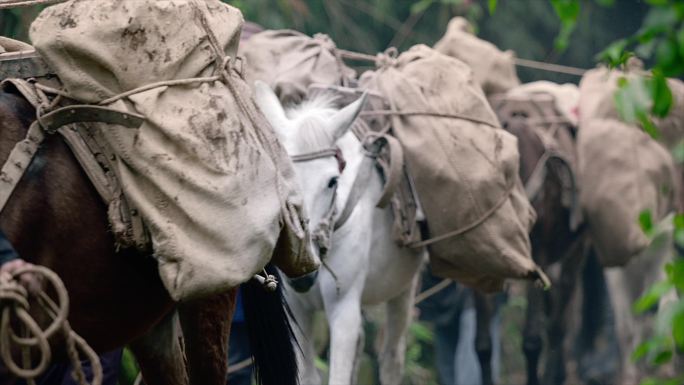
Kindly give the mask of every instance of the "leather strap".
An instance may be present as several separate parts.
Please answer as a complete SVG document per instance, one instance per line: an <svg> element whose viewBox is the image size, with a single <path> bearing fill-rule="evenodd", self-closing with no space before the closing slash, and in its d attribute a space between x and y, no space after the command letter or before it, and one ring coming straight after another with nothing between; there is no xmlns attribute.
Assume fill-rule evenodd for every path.
<svg viewBox="0 0 684 385"><path fill-rule="evenodd" d="M39 147L45 138L45 134L38 122L34 122L29 128L26 137L15 145L0 172L0 202L0 213L2 212L19 182L26 171Z"/></svg>
<svg viewBox="0 0 684 385"><path fill-rule="evenodd" d="M105 107L89 105L72 105L59 108L39 117L39 121L45 130L51 133L56 131L63 126L76 123L95 122L99 122L131 128L138 128L144 121L144 117L137 114L120 111Z"/></svg>

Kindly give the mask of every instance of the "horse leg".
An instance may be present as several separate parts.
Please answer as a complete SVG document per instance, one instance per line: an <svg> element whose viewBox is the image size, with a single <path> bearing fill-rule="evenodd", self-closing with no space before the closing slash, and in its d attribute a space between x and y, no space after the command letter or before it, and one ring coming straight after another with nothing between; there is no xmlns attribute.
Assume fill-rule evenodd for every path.
<svg viewBox="0 0 684 385"><path fill-rule="evenodd" d="M543 347L543 343L541 335L541 331L543 327L543 322L544 294L541 289L537 288L529 284L527 296L528 301L524 331L523 332L523 351L525 355L527 363L527 385L540 385L537 371L539 358Z"/></svg>
<svg viewBox="0 0 684 385"><path fill-rule="evenodd" d="M354 372L356 367L358 344L361 337L362 323L360 300L358 293L348 293L341 300L328 302L326 297L324 297L325 312L329 321L331 337L330 367L329 384L340 385L350 385L354 376Z"/></svg>
<svg viewBox="0 0 684 385"><path fill-rule="evenodd" d="M492 357L493 349L492 336L490 330L493 311L491 297L474 290L473 293L476 315L477 324L476 328L475 347L481 370L482 385L493 385L492 366Z"/></svg>
<svg viewBox="0 0 684 385"><path fill-rule="evenodd" d="M564 342L570 316L567 312L572 308L568 305L572 299L575 289L580 270L582 269L584 262L584 243L581 241L577 241L563 259L561 263L561 273L559 283L555 286L553 294L552 312L549 320L548 339L548 355L543 380L543 384L556 385L562 385L565 381L566 376L564 350Z"/></svg>
<svg viewBox="0 0 684 385"><path fill-rule="evenodd" d="M383 344L383 350L381 358L380 381L382 385L392 385L401 384L403 376L405 352L406 350L406 334L412 317L413 304L417 282L417 274L412 285L398 296L388 301L386 305L387 313L386 317L385 334Z"/></svg>
<svg viewBox="0 0 684 385"><path fill-rule="evenodd" d="M227 376L227 348L230 331L230 326L236 300L237 288L233 288L228 292L180 304L179 309L180 321L183 333L186 352L190 384L195 385L225 385Z"/></svg>
<svg viewBox="0 0 684 385"><path fill-rule="evenodd" d="M150 385L189 385L183 353L179 338L178 318L176 312L172 312L148 333L130 344L131 349L141 369L145 384Z"/></svg>
<svg viewBox="0 0 684 385"><path fill-rule="evenodd" d="M636 367L631 361L630 356L632 348L635 344L635 331L636 327L632 311L630 291L628 286L629 284L625 272L626 267L621 268L609 268L605 270L610 296L614 311L615 328L618 341L620 370L616 384L625 384L638 383L638 376Z"/></svg>

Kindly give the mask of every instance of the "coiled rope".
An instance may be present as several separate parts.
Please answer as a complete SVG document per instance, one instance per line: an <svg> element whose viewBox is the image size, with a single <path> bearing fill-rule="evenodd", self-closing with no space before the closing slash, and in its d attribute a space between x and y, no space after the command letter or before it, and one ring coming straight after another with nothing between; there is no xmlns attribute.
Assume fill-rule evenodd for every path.
<svg viewBox="0 0 684 385"><path fill-rule="evenodd" d="M11 374L26 381L30 385L36 385L35 379L45 371L50 363L52 356L49 339L61 331L66 342L67 354L73 368L72 374L80 385L88 385L79 356L79 350L90 361L93 374L92 385L101 385L103 375L99 357L86 341L71 329L67 319L69 308L69 300L67 291L63 283L56 273L42 266L32 266L19 269L11 275L6 273L0 274L0 358ZM57 297L57 303L42 289L33 295L39 308L53 320L44 330L29 313L31 306L28 291L19 283L18 278L24 274L33 274L52 286ZM21 365L16 362L11 354L16 348L21 352L22 360ZM31 366L33 349L38 351L38 364ZM19 334L12 328L11 320L19 325Z"/></svg>

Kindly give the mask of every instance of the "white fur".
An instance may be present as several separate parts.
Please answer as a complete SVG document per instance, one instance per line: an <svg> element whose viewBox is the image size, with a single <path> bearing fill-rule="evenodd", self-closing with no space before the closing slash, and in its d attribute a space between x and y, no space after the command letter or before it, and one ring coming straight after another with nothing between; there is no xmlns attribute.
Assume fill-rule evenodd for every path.
<svg viewBox="0 0 684 385"><path fill-rule="evenodd" d="M381 364L381 383L386 384L401 384L405 351L405 335L410 322L417 278L426 254L424 249L413 250L397 246L392 237L392 212L388 209L379 209L375 206L382 193L382 179L375 171L370 182L347 222L332 235L332 247L325 259L328 268L321 268L318 281L310 292L303 295L288 289L287 296L299 327L299 339L303 352L300 369L301 385L313 385L322 383L314 365L315 353L312 343L313 314L318 310L324 310L330 326L331 344L329 385L345 385L355 383L356 368L363 339L361 307L386 302L387 318ZM278 133L290 155L305 153L337 145L341 150L347 163L344 171L340 176L334 158L319 159L294 164L311 220L311 227L315 228L322 218L324 203L332 194L326 189L331 178L339 177L337 193L337 209L340 213L365 156L361 144L349 130L354 119L362 108L363 99L337 111L315 102L292 112L285 113L272 92L264 83L257 85L257 102ZM295 120L281 120L288 115Z"/></svg>

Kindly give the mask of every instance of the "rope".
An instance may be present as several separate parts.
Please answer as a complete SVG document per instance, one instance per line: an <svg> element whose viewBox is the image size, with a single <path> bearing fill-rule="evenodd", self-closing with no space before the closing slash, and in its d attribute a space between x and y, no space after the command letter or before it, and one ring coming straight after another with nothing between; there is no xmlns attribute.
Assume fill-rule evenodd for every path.
<svg viewBox="0 0 684 385"><path fill-rule="evenodd" d="M79 351L83 353L90 362L94 376L92 385L100 385L102 381L102 367L97 355L84 340L71 329L67 319L69 307L69 300L67 291L62 281L53 271L41 266L33 266L19 269L11 275L7 274L0 275L0 357L10 373L16 377L26 380L28 384L35 385L35 379L47 369L52 356L48 340L61 331L66 342L68 357L74 369L72 374L80 385L89 385L80 363ZM57 303L42 290L34 294L37 303L48 316L53 319L51 323L46 329L42 329L29 313L30 308L29 293L19 283L16 278L21 275L31 273L41 278L45 281L50 282L58 299ZM22 356L22 365L17 364L12 356L13 348L21 350ZM39 356L38 364L32 367L30 358L33 348L38 349ZM21 333L17 334L11 325L10 320L18 322Z"/></svg>
<svg viewBox="0 0 684 385"><path fill-rule="evenodd" d="M516 66L523 67L564 74L572 75L581 77L586 73L586 69L550 63L542 62L528 59L518 58L517 57L513 59ZM377 59L377 55L373 55L346 50L340 49L336 49L341 57L349 60L358 61L366 61L375 63Z"/></svg>
<svg viewBox="0 0 684 385"><path fill-rule="evenodd" d="M432 111L404 111L382 110L373 110L369 111L360 112L360 116L429 116L443 118L460 119L482 124L488 125L495 128L499 127L498 124L488 120L472 117L464 114L452 113L443 113Z"/></svg>
<svg viewBox="0 0 684 385"><path fill-rule="evenodd" d="M0 9L16 8L21 7L26 7L38 5L42 5L58 3L68 1L66 0L0 0Z"/></svg>
<svg viewBox="0 0 684 385"><path fill-rule="evenodd" d="M231 374L246 368L252 365L254 360L250 357L230 366L228 368L227 374Z"/></svg>
<svg viewBox="0 0 684 385"><path fill-rule="evenodd" d="M581 77L588 71L584 69L568 66L550 63L542 62L526 59L518 58L514 58L514 62L517 66L541 70L545 71L565 74L577 76Z"/></svg>
<svg viewBox="0 0 684 385"><path fill-rule="evenodd" d="M442 281L417 295L415 298L414 306L419 304L434 295L440 292L445 289L455 281L448 279L443 279Z"/></svg>

